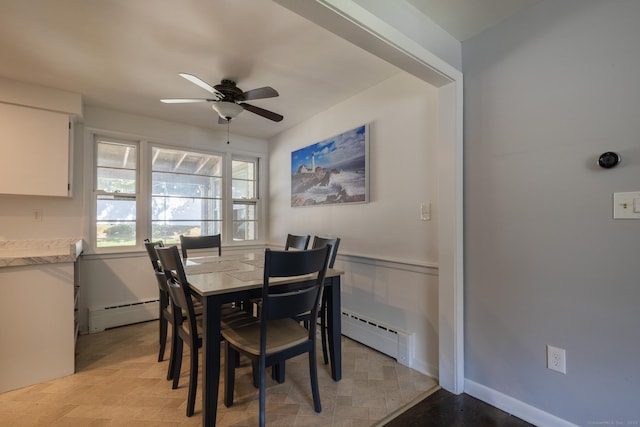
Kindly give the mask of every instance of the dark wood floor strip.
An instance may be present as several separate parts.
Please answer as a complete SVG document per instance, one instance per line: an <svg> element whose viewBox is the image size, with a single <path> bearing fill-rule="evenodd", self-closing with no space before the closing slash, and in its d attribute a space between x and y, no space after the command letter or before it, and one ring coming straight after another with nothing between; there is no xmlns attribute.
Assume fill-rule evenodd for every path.
<svg viewBox="0 0 640 427"><path fill-rule="evenodd" d="M466 394L456 395L445 390L439 389L424 399L386 423L383 427L458 427L477 426L516 427L531 427L532 425L499 409Z"/></svg>

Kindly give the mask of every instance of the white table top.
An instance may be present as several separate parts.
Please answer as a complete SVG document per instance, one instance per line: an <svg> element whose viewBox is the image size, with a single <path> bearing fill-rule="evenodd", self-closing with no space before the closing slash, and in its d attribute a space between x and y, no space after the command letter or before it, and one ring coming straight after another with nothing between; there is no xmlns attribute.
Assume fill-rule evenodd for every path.
<svg viewBox="0 0 640 427"><path fill-rule="evenodd" d="M211 256L188 258L185 264L185 272L193 291L202 296L206 296L258 288L263 285L263 278L264 252L246 252L246 253L223 255L219 257ZM291 278L272 278L270 283L277 284L295 283L306 279L311 280L317 276L314 274ZM328 269L325 277L331 277L343 274L343 272L335 269Z"/></svg>

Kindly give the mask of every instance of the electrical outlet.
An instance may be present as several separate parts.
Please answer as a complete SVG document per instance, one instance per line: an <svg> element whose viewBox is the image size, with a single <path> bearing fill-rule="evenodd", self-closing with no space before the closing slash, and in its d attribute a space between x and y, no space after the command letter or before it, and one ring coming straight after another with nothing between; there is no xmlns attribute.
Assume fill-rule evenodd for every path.
<svg viewBox="0 0 640 427"><path fill-rule="evenodd" d="M37 222L41 222L42 220L42 209L33 209L32 211L32 215L33 221Z"/></svg>
<svg viewBox="0 0 640 427"><path fill-rule="evenodd" d="M547 345L547 368L561 373L566 375L566 354L565 349L563 349Z"/></svg>

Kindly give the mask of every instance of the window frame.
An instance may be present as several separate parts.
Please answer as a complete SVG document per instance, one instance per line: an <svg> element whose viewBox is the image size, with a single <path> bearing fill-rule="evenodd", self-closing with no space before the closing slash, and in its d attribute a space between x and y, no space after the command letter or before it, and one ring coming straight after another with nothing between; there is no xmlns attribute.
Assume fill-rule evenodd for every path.
<svg viewBox="0 0 640 427"><path fill-rule="evenodd" d="M142 161L142 153L140 141L120 136L115 136L104 133L94 133L91 138L92 144L92 177L90 190L91 192L91 215L90 232L92 247L97 252L111 252L115 251L119 252L137 249L140 244L139 240L142 230L140 220L140 215L142 188L140 165ZM135 245L109 246L98 247L97 243L98 218L97 206L99 196L110 195L118 195L135 200L136 211L135 226ZM111 193L106 191L97 189L98 183L98 152L97 147L100 142L108 142L136 147L135 192L126 194L115 192Z"/></svg>
<svg viewBox="0 0 640 427"><path fill-rule="evenodd" d="M253 242L260 241L263 235L262 230L264 223L263 219L264 213L262 209L261 197L262 167L262 162L260 157L256 157L239 154L231 154L229 161L229 172L228 191L230 203L229 222L228 232L232 242L239 243ZM255 178L254 199L234 199L232 190L233 180L233 169L232 165L233 161L240 161L250 163L254 163L255 171ZM234 223L233 214L233 209L236 204L250 205L254 205L256 219L255 222L256 227L254 240L233 240L233 227Z"/></svg>

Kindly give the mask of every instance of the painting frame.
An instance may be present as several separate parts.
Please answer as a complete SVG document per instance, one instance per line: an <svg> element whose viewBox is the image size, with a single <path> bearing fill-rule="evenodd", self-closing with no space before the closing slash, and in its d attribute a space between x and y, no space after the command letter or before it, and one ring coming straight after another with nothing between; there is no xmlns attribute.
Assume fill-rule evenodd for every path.
<svg viewBox="0 0 640 427"><path fill-rule="evenodd" d="M337 205L369 202L369 155L370 123L365 123L330 137L298 149L291 152L291 207L299 207Z"/></svg>

